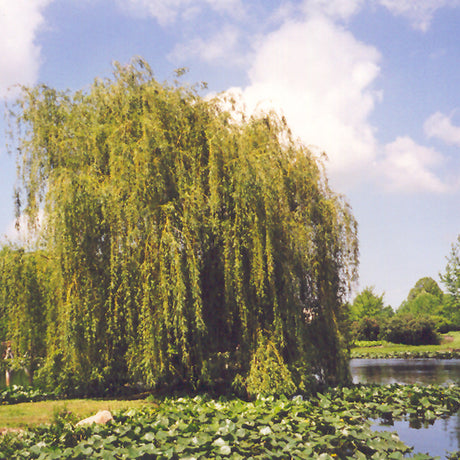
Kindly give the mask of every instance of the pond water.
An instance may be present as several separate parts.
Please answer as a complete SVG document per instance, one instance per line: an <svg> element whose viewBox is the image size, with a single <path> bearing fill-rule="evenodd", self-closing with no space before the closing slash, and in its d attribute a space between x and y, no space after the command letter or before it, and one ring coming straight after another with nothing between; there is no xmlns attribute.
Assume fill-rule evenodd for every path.
<svg viewBox="0 0 460 460"><path fill-rule="evenodd" d="M393 383L410 384L414 383L447 385L452 383L456 384L460 384L460 359L447 359L443 360L433 359L352 359L350 365L354 383L368 383L389 384Z"/></svg>
<svg viewBox="0 0 460 460"><path fill-rule="evenodd" d="M460 360L412 359L352 359L350 365L354 383L368 383L389 384L393 383L408 384L416 383L423 384L437 384L441 385L460 384ZM392 426L382 425L377 422L373 429L381 431L396 431L403 442L414 447L414 452L424 453L443 458L447 458L445 453L460 450L460 412L455 415L445 419L437 420L431 425L427 424L414 426L407 421L395 421Z"/></svg>

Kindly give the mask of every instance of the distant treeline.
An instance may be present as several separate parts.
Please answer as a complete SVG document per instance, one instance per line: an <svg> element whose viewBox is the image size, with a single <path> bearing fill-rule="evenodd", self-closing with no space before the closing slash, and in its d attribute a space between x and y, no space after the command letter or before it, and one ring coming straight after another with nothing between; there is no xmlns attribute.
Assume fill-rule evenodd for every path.
<svg viewBox="0 0 460 460"><path fill-rule="evenodd" d="M419 279L409 293L406 299L395 312L390 306L384 306L384 296L375 294L373 287L367 287L356 296L350 308L350 325L352 340L385 340L396 343L416 345L421 344L431 344L439 342L437 333L445 333L452 330L460 330L460 234L456 242L452 246L452 250L449 256L445 271L439 275L446 289L444 293L435 280L430 277L426 277Z"/></svg>

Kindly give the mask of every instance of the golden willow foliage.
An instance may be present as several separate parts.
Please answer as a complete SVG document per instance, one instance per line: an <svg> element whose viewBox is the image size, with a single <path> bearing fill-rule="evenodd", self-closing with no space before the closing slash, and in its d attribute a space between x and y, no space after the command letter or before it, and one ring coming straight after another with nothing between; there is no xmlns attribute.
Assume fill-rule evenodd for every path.
<svg viewBox="0 0 460 460"><path fill-rule="evenodd" d="M25 367L31 377L39 366L41 359L46 353L46 324L47 320L46 313L48 309L47 286L51 274L47 268L49 264L41 251L27 252L23 249L6 246L0 250L0 340L3 344L7 341L12 343L15 359L11 365Z"/></svg>
<svg viewBox="0 0 460 460"><path fill-rule="evenodd" d="M87 92L61 93L44 86L25 89L15 116L22 133L18 159L24 207L30 222L42 206L46 216L42 243L54 265L53 305L47 335L46 371L57 384L79 382L107 384L116 381L143 381L152 385L175 382L195 386L246 377L261 331L273 342L298 384L304 372L317 375L323 382L332 383L348 379L347 361L341 331L341 306L357 267L356 223L344 201L330 190L321 166L310 152L292 138L284 122L271 114L238 122L215 100L204 100L193 90L156 82L146 62L138 60L125 67L117 65L112 80L97 80Z"/></svg>

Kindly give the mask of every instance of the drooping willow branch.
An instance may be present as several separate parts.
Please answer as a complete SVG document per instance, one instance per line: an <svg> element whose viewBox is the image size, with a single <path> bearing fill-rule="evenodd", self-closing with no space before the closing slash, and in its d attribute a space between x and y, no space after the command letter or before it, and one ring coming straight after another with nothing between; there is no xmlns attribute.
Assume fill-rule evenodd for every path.
<svg viewBox="0 0 460 460"><path fill-rule="evenodd" d="M347 379L347 366L341 331L341 308L356 270L358 256L356 223L345 201L330 190L321 165L310 151L294 140L284 122L271 113L238 121L215 100L204 100L192 89L157 83L145 61L135 61L126 67L116 66L113 79L96 81L87 92L61 93L43 86L25 89L15 117L22 130L18 159L23 208L19 211L33 217L42 208L46 217L41 239L52 265L54 285L50 285L54 302L49 302L46 356L47 369L58 380L96 382L143 380L151 385L174 381L197 385L220 377L231 381L238 374L246 375L261 332L267 333L290 369L307 369L328 383ZM63 369L56 375L58 364Z"/></svg>

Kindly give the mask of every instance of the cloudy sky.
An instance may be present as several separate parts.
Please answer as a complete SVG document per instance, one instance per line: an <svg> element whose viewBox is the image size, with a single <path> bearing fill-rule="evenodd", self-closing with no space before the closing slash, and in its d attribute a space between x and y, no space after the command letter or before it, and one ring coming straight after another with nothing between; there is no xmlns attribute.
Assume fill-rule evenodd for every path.
<svg viewBox="0 0 460 460"><path fill-rule="evenodd" d="M75 90L88 87L95 77L111 76L113 60L126 64L132 56L142 56L149 62L158 81L172 80L176 68L187 67L186 80L191 83L206 81L210 92L231 91L239 96L250 111L275 108L283 113L296 136L315 151L328 153L327 169L333 189L346 195L359 224L361 256L359 289L373 285L377 294L385 293L386 302L397 308L420 276L431 276L438 280L438 272L444 270L450 248L460 231L460 0L157 0L0 0L0 97L10 103L18 93L12 85L44 83L55 88ZM11 235L14 216L12 195L15 181L14 159L6 153L6 122L0 119L0 233Z"/></svg>

